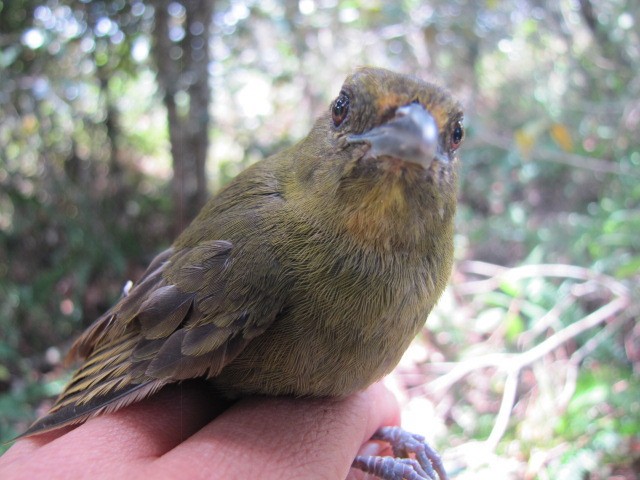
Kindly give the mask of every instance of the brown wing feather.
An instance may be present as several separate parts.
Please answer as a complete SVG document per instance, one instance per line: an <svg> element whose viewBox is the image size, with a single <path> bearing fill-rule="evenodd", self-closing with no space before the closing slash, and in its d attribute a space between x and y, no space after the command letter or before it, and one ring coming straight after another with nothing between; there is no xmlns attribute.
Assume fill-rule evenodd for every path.
<svg viewBox="0 0 640 480"><path fill-rule="evenodd" d="M228 291L229 275L228 263L233 251L232 243L225 241L210 241L176 251L169 249L156 257L138 283L110 310L93 324L72 346L69 357L86 359L47 415L33 424L24 435L29 435L80 422L100 413L116 410L148 396L167 383L203 376L212 377L237 356L251 339L266 329L277 313L277 308L250 308L266 303L254 298L250 303L238 304L232 299L241 298Z"/></svg>
<svg viewBox="0 0 640 480"><path fill-rule="evenodd" d="M130 376L127 372L127 360L135 343L135 335L131 332L117 343L103 345L96 349L86 363L76 373L47 415L36 421L22 436L27 436L55 429L63 426L82 422L91 417L103 413L114 411L150 395L167 383L164 379L136 383L132 383Z"/></svg>

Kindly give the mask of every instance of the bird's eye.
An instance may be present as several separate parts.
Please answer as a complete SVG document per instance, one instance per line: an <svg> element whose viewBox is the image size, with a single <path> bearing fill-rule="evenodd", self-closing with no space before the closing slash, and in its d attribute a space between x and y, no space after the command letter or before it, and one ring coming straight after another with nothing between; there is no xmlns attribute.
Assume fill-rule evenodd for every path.
<svg viewBox="0 0 640 480"><path fill-rule="evenodd" d="M337 127L343 122L346 117L349 110L349 105L350 101L348 96L342 91L335 101L332 107L332 118L335 126Z"/></svg>
<svg viewBox="0 0 640 480"><path fill-rule="evenodd" d="M452 150L457 149L460 145L464 136L464 129L461 122L459 120L455 125L452 135L451 140L451 146Z"/></svg>

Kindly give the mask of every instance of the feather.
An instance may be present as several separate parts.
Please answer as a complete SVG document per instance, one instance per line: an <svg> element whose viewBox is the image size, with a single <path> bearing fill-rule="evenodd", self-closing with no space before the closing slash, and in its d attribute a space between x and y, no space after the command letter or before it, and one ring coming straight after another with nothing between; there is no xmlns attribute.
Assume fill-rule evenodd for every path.
<svg viewBox="0 0 640 480"><path fill-rule="evenodd" d="M157 380L156 381L132 386L126 390L113 391L109 394L99 397L95 397L93 400L82 405L74 404L70 404L52 411L31 425L29 429L17 438L20 438L53 430L69 425L72 425L83 422L90 418L103 413L107 413L118 410L128 405L139 401L151 395L163 386L167 382Z"/></svg>
<svg viewBox="0 0 640 480"><path fill-rule="evenodd" d="M152 291L140 306L136 316L142 327L142 333L146 339L152 339L165 338L171 334L184 320L192 304L194 296L193 294L185 294L179 291L175 285L164 285Z"/></svg>
<svg viewBox="0 0 640 480"><path fill-rule="evenodd" d="M172 246L154 259L139 281L74 343L69 356L86 359L47 415L29 428L28 435L87 419L94 415L115 410L147 396L165 384L195 377L207 377L218 391L233 397L245 394L345 395L369 385L391 369L416 333L445 286L453 257L453 221L456 203L456 159L450 130L461 124L462 112L446 92L416 79L377 69L360 69L346 80L343 91L353 95L352 110L339 127L328 109L304 141L247 169L211 200ZM385 146L377 135L400 130L411 146L412 157L405 161L401 141ZM423 136L414 134L424 122L411 123L416 119L437 123L437 144L422 144ZM375 158L375 152L393 153ZM401 108L411 115L398 115Z"/></svg>

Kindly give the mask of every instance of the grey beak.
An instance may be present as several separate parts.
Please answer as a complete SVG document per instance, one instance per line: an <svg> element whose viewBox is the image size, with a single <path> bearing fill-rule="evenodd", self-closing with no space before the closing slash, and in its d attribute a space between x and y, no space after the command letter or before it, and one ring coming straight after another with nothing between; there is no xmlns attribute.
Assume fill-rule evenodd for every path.
<svg viewBox="0 0 640 480"><path fill-rule="evenodd" d="M364 158L377 158L383 156L389 156L401 159L405 161L428 167L436 156L438 147L438 128L434 118L423 106L417 103L412 103L398 108L393 119L362 134L351 135L346 138L349 143L366 143L371 147Z"/></svg>

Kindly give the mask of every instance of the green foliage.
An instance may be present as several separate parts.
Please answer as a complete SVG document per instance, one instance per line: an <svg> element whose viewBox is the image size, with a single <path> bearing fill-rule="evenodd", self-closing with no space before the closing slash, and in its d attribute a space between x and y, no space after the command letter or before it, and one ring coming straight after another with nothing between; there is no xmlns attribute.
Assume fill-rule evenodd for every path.
<svg viewBox="0 0 640 480"><path fill-rule="evenodd" d="M53 398L61 392L64 385L69 379L68 375L58 376L48 380L33 378L34 366L24 363L20 372L22 381L7 392L0 393L0 440L0 455L11 446L5 443L19 435L26 429L33 420L33 412L42 405L42 398Z"/></svg>
<svg viewBox="0 0 640 480"><path fill-rule="evenodd" d="M576 391L565 413L557 422L556 436L568 442L569 447L555 465L550 466L549 473L553 478L575 478L578 474L585 475L594 470L596 465L606 464L613 465L621 465L627 461L631 452L633 441L640 437L640 387L632 371L605 365L591 364L588 369L583 370L577 382Z"/></svg>
<svg viewBox="0 0 640 480"><path fill-rule="evenodd" d="M640 6L631 1L542 3L533 1L469 3L439 0L431 2L333 1L268 2L223 0L216 2L213 23L211 82L214 94L211 160L208 165L212 188L218 188L248 165L300 139L337 90L344 75L356 65L375 64L444 83L462 99L466 112L466 145L460 150L462 164L457 244L460 267L453 280L459 298L430 318L429 348L440 349L437 361L474 363L485 354L509 355L506 364L596 311L616 297L608 287L624 289L631 302L597 328L587 329L522 369L511 419L488 469L494 478L500 459L519 459L513 478L537 475L541 478L600 478L633 470L637 456L639 387L636 324L640 301L640 151L638 103L640 96ZM56 393L62 384L57 360L46 353L53 344L64 349L74 336L116 300L126 279L137 277L150 257L171 241L168 130L150 54L154 11L147 2L49 0L0 2L0 410L0 442L11 437L27 424L41 398ZM491 434L505 388L505 366L498 362L448 389L447 432L446 445L485 439ZM591 276L582 279L540 271L518 276L519 269L557 263L582 267ZM490 288L463 293L467 283L497 276ZM178 7L170 19L178 37L185 24ZM562 397L571 384L571 364L578 370L572 396ZM496 264L473 269L463 261L470 259Z"/></svg>
<svg viewBox="0 0 640 480"><path fill-rule="evenodd" d="M74 10L56 1L41 3L20 2L23 8L10 8L13 13L0 15L1 32L14 34L12 43L0 46L0 58L3 68L0 96L3 120L0 124L0 369L0 443L16 434L14 422L31 420L38 401L55 393L47 385L59 384L59 379L43 380L43 376L60 360L48 359L44 353L51 345L66 345L81 329L100 314L118 297L125 279L139 274L147 259L168 242L169 208L163 180L146 175L139 169L141 155L163 156L160 150L166 137L166 128L154 129L150 121L143 147L118 132L118 115L126 115L128 123L143 123L139 120L159 112L152 94L156 88L140 91L140 85L149 80L144 63L133 62L130 54L134 41L145 33L144 15L135 16L136 3L109 3L73 4ZM100 31L111 21L108 33Z"/></svg>

